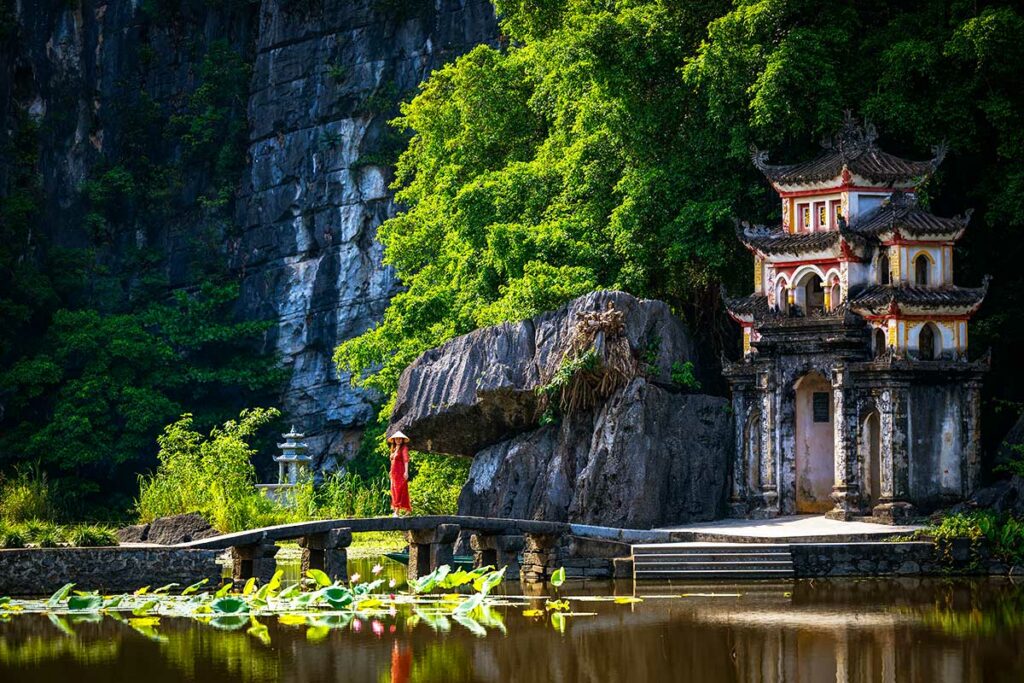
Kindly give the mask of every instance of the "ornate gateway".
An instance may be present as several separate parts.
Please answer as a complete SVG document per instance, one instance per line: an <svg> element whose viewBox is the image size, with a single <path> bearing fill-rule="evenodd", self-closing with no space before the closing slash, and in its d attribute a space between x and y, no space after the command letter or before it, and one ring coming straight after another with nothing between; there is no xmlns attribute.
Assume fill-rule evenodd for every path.
<svg viewBox="0 0 1024 683"><path fill-rule="evenodd" d="M965 498L974 490L978 474L980 385L989 360L969 361L967 353L967 323L986 295L988 277L979 288L960 288L952 282L953 245L965 232L970 213L952 219L933 216L918 205L915 190L940 164L945 148L938 147L931 161L907 161L878 149L874 127L861 127L849 114L841 132L823 144L823 154L809 162L780 166L768 165L766 153L754 150L753 160L782 198L783 218L780 227L737 226L738 237L755 256L754 294L725 303L743 331L743 360L725 367L732 388L737 434L732 485L732 509L738 517L820 512L841 520L866 514L890 522Z"/></svg>

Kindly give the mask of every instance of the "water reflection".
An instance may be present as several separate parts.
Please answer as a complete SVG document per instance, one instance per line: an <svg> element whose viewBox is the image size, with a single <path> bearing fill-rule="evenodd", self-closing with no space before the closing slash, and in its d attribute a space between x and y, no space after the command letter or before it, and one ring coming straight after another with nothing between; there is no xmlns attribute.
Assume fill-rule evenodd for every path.
<svg viewBox="0 0 1024 683"><path fill-rule="evenodd" d="M445 681L624 681L789 682L1019 681L1024 670L1024 589L1005 580L950 581L922 580L842 580L729 586L642 585L643 603L574 602L573 609L597 614L567 618L564 634L552 627L550 616L527 618L519 607L497 608L507 633L492 625L429 622L409 612L309 625L263 617L270 645L247 632L219 630L191 620L163 618L154 633L145 634L125 619L67 620L66 631L43 615L16 616L0 622L0 681L74 682L140 680L150 683L169 681ZM562 594L632 593L632 584L572 586ZM712 591L731 595L691 595Z"/></svg>

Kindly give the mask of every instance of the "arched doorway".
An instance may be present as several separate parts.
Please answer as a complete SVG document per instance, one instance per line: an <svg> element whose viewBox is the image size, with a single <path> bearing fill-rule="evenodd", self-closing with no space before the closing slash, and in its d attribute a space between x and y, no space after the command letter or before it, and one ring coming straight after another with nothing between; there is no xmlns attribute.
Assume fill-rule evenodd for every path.
<svg viewBox="0 0 1024 683"><path fill-rule="evenodd" d="M888 255L883 251L879 257L878 268L878 280L879 284L884 285L890 284L890 263Z"/></svg>
<svg viewBox="0 0 1024 683"><path fill-rule="evenodd" d="M916 285L925 286L929 284L929 276L930 262L928 258L925 254L921 254L916 257L914 262L915 282Z"/></svg>
<svg viewBox="0 0 1024 683"><path fill-rule="evenodd" d="M834 507L830 497L834 481L834 452L833 411L830 382L818 372L810 372L795 383L795 426L796 512L801 513L823 513Z"/></svg>
<svg viewBox="0 0 1024 683"><path fill-rule="evenodd" d="M874 356L878 358L882 357L886 351L887 344L885 332L882 328L876 328L873 335Z"/></svg>
<svg viewBox="0 0 1024 683"><path fill-rule="evenodd" d="M816 275L811 275L807 280L805 286L805 294L804 299L806 303L806 314L823 313L825 300L823 284L821 278Z"/></svg>
<svg viewBox="0 0 1024 683"><path fill-rule="evenodd" d="M862 425L860 454L862 477L862 494L870 506L874 507L878 502L881 496L881 472L880 459L881 443L880 420L878 411L872 411L864 421Z"/></svg>
<svg viewBox="0 0 1024 683"><path fill-rule="evenodd" d="M745 430L746 462L746 472L747 478L746 485L748 494L755 494L760 491L761 481L760 473L761 467L761 415L760 410L754 410L748 418Z"/></svg>
<svg viewBox="0 0 1024 683"><path fill-rule="evenodd" d="M937 330L933 324L927 323L922 328L919 334L918 341L918 348L919 358L923 360L933 360L938 357L939 347L939 339Z"/></svg>

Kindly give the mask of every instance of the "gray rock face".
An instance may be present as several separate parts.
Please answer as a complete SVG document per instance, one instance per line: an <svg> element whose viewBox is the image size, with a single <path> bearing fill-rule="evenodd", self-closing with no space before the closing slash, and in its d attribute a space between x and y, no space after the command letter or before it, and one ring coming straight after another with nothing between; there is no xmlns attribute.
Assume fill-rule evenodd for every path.
<svg viewBox="0 0 1024 683"><path fill-rule="evenodd" d="M117 534L120 543L147 543L163 545L172 545L216 536L220 533L210 525L208 521L198 513L188 513L167 517L159 518L148 524L132 525L118 530Z"/></svg>
<svg viewBox="0 0 1024 683"><path fill-rule="evenodd" d="M1016 475L1008 479L998 481L989 486L979 490L967 501L949 508L951 512L969 512L975 510L989 510L999 514L1011 514L1020 519L1024 519L1024 478Z"/></svg>
<svg viewBox="0 0 1024 683"><path fill-rule="evenodd" d="M536 427L539 403L536 389L546 383L559 368L576 324L582 313L604 310L609 303L625 314L626 335L630 344L654 369L651 380L670 384L672 363L698 360L684 324L673 316L664 302L638 299L621 291L597 291L579 298L562 308L525 321L480 329L424 353L402 373L391 426L410 435L412 448L470 456L516 432Z"/></svg>
<svg viewBox="0 0 1024 683"><path fill-rule="evenodd" d="M340 461L356 448L361 427L375 415L374 397L349 385L349 377L339 377L331 359L335 345L366 330L379 320L397 286L392 271L382 266L382 248L375 240L377 225L395 213L386 158L396 156L396 138L385 122L396 113L395 101L408 96L430 71L480 43L493 41L498 33L493 8L487 0L448 0L404 6L367 0L325 0L309 3L264 0L261 4L250 102L250 160L238 204L238 223L244 230L230 257L243 276L243 305L246 317L278 321L269 341L291 373L281 401L283 412L305 435L319 468L331 468L331 456Z"/></svg>
<svg viewBox="0 0 1024 683"><path fill-rule="evenodd" d="M459 501L459 514L540 519L630 528L646 528L669 524L713 519L724 513L727 465L731 426L726 398L671 393L644 380L639 378L612 396L596 414L521 434L477 453Z"/></svg>
<svg viewBox="0 0 1024 683"><path fill-rule="evenodd" d="M560 521L633 528L711 519L723 514L732 430L727 399L683 392L671 382L672 363L696 359L687 331L662 302L641 300L621 292L594 292L560 309L523 322L478 330L423 354L402 374L392 427L408 434L414 448L474 457L469 479L459 499L459 514ZM609 303L624 314L625 334L634 353L651 366L649 374L635 378L592 409L564 418L559 424L541 426L537 388L545 384L561 364L578 320L587 312L603 311Z"/></svg>

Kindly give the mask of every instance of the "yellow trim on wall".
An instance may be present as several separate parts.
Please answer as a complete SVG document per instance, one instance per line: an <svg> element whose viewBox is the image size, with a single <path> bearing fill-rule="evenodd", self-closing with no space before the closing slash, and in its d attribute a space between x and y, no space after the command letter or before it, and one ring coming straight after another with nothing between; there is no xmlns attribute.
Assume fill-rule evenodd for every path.
<svg viewBox="0 0 1024 683"><path fill-rule="evenodd" d="M754 291L759 294L762 292L763 284L763 260L759 257L755 256L754 263Z"/></svg>
<svg viewBox="0 0 1024 683"><path fill-rule="evenodd" d="M895 251L895 258L893 258L892 250L890 249L889 257L890 263L890 271L891 275L890 280L893 284L899 283L901 279L901 262L903 248L897 247Z"/></svg>

